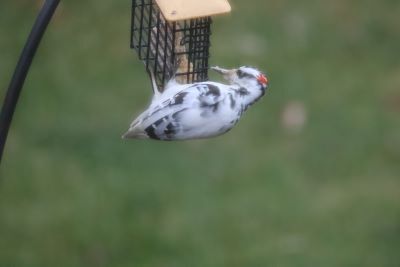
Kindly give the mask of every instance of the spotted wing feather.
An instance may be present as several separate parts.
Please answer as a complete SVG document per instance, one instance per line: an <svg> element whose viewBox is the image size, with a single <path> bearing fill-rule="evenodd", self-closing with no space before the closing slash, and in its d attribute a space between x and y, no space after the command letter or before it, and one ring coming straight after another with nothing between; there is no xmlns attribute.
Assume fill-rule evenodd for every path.
<svg viewBox="0 0 400 267"><path fill-rule="evenodd" d="M187 136L205 122L205 117L210 116L217 111L220 103L224 99L226 95L216 83L198 83L185 88L171 97L164 99L160 96L159 101L151 104L149 109L142 113L132 124L129 130L124 136L124 138L147 138L163 140L173 140L180 139L180 136Z"/></svg>

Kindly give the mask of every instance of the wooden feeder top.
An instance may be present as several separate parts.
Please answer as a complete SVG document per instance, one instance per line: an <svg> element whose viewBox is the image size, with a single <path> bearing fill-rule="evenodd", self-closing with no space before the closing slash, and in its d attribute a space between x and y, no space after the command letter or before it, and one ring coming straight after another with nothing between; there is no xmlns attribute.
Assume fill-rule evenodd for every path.
<svg viewBox="0 0 400 267"><path fill-rule="evenodd" d="M169 21L176 21L209 16L227 13L231 12L231 7L228 0L156 0L157 3L166 20Z"/></svg>

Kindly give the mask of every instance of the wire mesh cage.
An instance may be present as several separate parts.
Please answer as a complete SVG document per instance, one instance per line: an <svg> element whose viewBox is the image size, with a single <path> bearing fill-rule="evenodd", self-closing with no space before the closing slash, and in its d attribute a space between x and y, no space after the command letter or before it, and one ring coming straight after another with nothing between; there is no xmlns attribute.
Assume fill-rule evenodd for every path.
<svg viewBox="0 0 400 267"><path fill-rule="evenodd" d="M153 73L157 84L158 88L162 90L167 82L174 76L179 83L190 83L208 80L208 66L211 30L210 27L212 22L211 17L205 17L176 21L167 21L158 6L154 0L132 0L131 42L131 48L135 49L139 57L144 63L148 72Z"/></svg>

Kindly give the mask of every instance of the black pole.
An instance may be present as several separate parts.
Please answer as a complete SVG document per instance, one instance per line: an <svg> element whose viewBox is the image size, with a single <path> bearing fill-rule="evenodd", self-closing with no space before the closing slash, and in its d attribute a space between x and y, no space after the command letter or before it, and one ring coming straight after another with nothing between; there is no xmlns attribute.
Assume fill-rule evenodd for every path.
<svg viewBox="0 0 400 267"><path fill-rule="evenodd" d="M29 36L21 55L8 88L7 94L6 94L0 116L0 164L1 161L8 133L19 97L28 72L37 49L44 33L60 1L61 0L46 0L42 7Z"/></svg>

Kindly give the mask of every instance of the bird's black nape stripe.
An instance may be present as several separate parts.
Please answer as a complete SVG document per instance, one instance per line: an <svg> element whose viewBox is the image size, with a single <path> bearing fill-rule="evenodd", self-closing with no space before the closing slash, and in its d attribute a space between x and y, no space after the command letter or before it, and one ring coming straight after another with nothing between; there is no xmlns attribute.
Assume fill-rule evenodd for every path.
<svg viewBox="0 0 400 267"><path fill-rule="evenodd" d="M244 72L243 71L239 69L238 71L237 69L237 75L240 79L245 78L255 78L254 76L248 73Z"/></svg>

